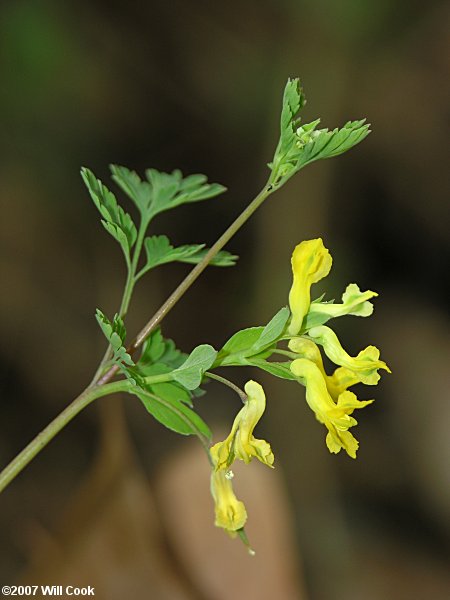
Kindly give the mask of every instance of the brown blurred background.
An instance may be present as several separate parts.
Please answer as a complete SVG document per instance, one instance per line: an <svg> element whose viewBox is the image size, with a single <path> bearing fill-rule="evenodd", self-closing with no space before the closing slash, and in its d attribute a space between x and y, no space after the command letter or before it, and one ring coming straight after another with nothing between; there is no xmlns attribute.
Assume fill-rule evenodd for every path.
<svg viewBox="0 0 450 600"><path fill-rule="evenodd" d="M119 247L104 231L79 177L80 165L88 166L108 184L108 163L119 163L143 172L146 167L204 173L230 190L223 197L156 218L153 232L168 234L174 243L213 242L263 184L277 138L281 92L288 76L301 76L308 100L302 116L332 127L366 116L374 131L362 145L342 157L311 165L271 199L228 246L242 257L235 269L208 271L164 322L163 332L187 351L202 341L218 346L237 328L265 323L286 302L290 283L290 252L303 239L322 236L335 261L326 290L337 298L351 280L380 293L372 319L341 319L336 328L351 353L374 343L393 370L373 391L376 403L360 413L357 434L361 444L357 461L327 453L324 431L306 405L302 388L243 369L231 374L240 385L252 376L264 384L270 402L259 432L272 443L278 469L272 474L251 465L236 485L250 512L248 532L258 556L248 559L243 546L214 529L206 463L195 445L162 428L130 397L123 403L104 399L73 422L2 495L0 505L0 583L95 585L97 598L209 599L418 600L449 598L450 494L448 266L449 181L446 172L449 93L449 6L437 1L291 0L125 2L108 1L4 0L0 6L1 128L0 195L1 201L0 400L0 459L3 466L88 383L105 346L92 314L97 306L111 316L117 308L125 274ZM127 325L132 335L185 274L187 267L174 265L157 271L137 288ZM219 440L238 408L236 399L214 383L197 403L198 410L214 427Z"/></svg>

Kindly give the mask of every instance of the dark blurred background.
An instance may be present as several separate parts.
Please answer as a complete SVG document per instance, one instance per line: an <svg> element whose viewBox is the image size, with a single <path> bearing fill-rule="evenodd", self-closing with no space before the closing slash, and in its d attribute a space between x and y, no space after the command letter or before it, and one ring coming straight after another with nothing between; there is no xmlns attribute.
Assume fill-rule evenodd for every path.
<svg viewBox="0 0 450 600"><path fill-rule="evenodd" d="M98 598L260 598L339 600L437 600L449 598L450 494L448 266L449 184L446 161L449 95L449 5L435 1L290 0L125 2L108 1L5 0L0 4L1 130L0 192L1 220L0 368L1 372L0 463L5 464L88 383L105 348L93 316L97 306L111 316L118 306L125 273L119 248L104 231L79 175L80 165L88 166L109 185L108 163L119 163L142 172L146 167L204 174L230 189L225 196L157 217L153 232L168 234L174 243L213 242L264 183L277 138L281 94L287 77L300 76L309 102L301 115L307 121L321 116L323 126L333 127L366 116L374 131L365 142L344 156L310 166L267 202L228 246L242 258L233 270L209 269L165 320L163 332L186 351L205 341L219 347L237 328L266 323L286 301L291 281L289 260L293 247L303 239L322 236L335 261L325 288L330 297L339 297L349 281L380 293L372 319L341 319L336 328L350 353L374 343L393 370L372 390L377 402L360 413L356 434L361 444L357 461L327 453L324 430L306 405L302 388L249 371L231 374L240 385L253 376L264 385L270 401L259 430L272 444L278 469L273 473L249 466L236 485L250 512L248 533L258 553L248 560L242 545L214 529L207 465L195 445L162 428L130 397L123 403L106 399L89 408L58 437L2 495L0 514L0 581L10 583L95 585ZM137 287L127 326L133 335L188 271L185 265L162 268ZM208 395L196 401L199 412L213 424L219 440L239 406L235 398L211 382Z"/></svg>

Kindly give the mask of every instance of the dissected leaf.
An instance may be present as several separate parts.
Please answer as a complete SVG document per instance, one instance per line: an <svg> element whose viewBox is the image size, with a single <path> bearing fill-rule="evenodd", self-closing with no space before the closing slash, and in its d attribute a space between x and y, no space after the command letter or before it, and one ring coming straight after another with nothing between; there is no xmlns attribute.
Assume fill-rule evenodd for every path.
<svg viewBox="0 0 450 600"><path fill-rule="evenodd" d="M298 79L289 79L284 90L280 129L280 138L272 161L269 165L272 171L270 181L274 184L281 184L302 168L315 160L329 158L345 152L363 140L369 133L369 125L365 124L365 120L349 121L341 128L337 128L331 131L327 129L317 129L320 119L311 122L300 126L300 120L297 116L297 112L305 105L305 98Z"/></svg>
<svg viewBox="0 0 450 600"><path fill-rule="evenodd" d="M227 251L222 250L217 253L209 262L208 264L212 266L224 267L233 266L235 265L237 260L238 260L238 256L232 254ZM197 264L202 261L205 256L209 250L209 248L205 248L203 243L199 249L194 253L186 256L181 262L193 264ZM176 260L180 261L179 257Z"/></svg>
<svg viewBox="0 0 450 600"><path fill-rule="evenodd" d="M268 166L272 169L272 178L275 184L282 177L284 177L295 168L297 150L296 147L296 130L300 121L297 117L297 113L305 104L306 100L298 78L288 80L284 90L280 123L280 138L275 152L273 161Z"/></svg>
<svg viewBox="0 0 450 600"><path fill-rule="evenodd" d="M336 156L345 152L363 140L370 133L369 126L364 119L358 121L348 122L341 128L336 128L331 131L324 129L316 131L314 136L301 148L296 167L297 171L306 165L316 160L330 158Z"/></svg>
<svg viewBox="0 0 450 600"><path fill-rule="evenodd" d="M187 355L176 348L175 343L169 339L165 339L162 335L160 328L153 330L144 343L141 356L138 362L137 367L140 373L145 376L171 371L179 367L186 360ZM155 372L154 368L155 364L163 365L167 370Z"/></svg>
<svg viewBox="0 0 450 600"><path fill-rule="evenodd" d="M114 180L135 204L143 216L146 215L149 211L152 200L152 188L150 183L141 180L138 174L134 171L132 171L125 167L117 165L110 165L113 180Z"/></svg>
<svg viewBox="0 0 450 600"><path fill-rule="evenodd" d="M146 169L146 175L147 179L151 186L152 190L152 201L150 211L152 216L173 208L182 204L200 201L214 197L224 192L226 188L219 184L209 184L205 175L196 174L183 178L181 171L175 170L171 173L160 172L154 169Z"/></svg>
<svg viewBox="0 0 450 600"><path fill-rule="evenodd" d="M176 346L174 341L170 339L164 339L165 345L164 352L162 356L160 357L160 361L167 365L171 366L172 369L178 367L183 363L187 356L187 354L179 350Z"/></svg>
<svg viewBox="0 0 450 600"><path fill-rule="evenodd" d="M141 358L139 360L139 364L142 365L148 363L152 364L158 361L158 360L163 354L165 350L165 342L160 327L151 332L149 336L146 340L143 345Z"/></svg>
<svg viewBox="0 0 450 600"><path fill-rule="evenodd" d="M135 364L130 355L128 354L124 345L124 341L126 336L126 330L123 321L117 313L111 322L98 308L96 311L96 318L106 338L110 344L113 350L115 362L122 363L132 366Z"/></svg>
<svg viewBox="0 0 450 600"><path fill-rule="evenodd" d="M130 215L124 211L117 201L113 193L87 168L81 168L81 174L93 201L103 218L102 223L107 231L118 241L122 249L127 260L129 260L130 255L130 251L136 241L137 233L136 228Z"/></svg>
<svg viewBox="0 0 450 600"><path fill-rule="evenodd" d="M297 123L296 114L302 109L306 102L306 99L298 78L291 79L289 78L285 87L283 98L281 118L280 129L280 138L281 144L280 149L282 153L288 151L291 147L295 132L295 127Z"/></svg>
<svg viewBox="0 0 450 600"><path fill-rule="evenodd" d="M141 276L150 269L162 264L176 261L181 262L195 264L201 261L208 250L204 244L185 245L177 247L172 246L167 236L163 235L154 235L145 239L144 244L147 257L147 262L144 268L140 272L138 276ZM221 251L208 263L215 266L233 266L238 257L226 251Z"/></svg>

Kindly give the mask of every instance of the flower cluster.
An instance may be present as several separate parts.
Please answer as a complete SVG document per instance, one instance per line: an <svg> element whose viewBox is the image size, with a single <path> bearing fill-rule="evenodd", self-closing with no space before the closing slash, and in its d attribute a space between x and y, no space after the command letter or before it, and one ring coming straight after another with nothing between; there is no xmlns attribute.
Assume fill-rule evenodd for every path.
<svg viewBox="0 0 450 600"><path fill-rule="evenodd" d="M236 498L232 486L233 472L229 469L236 459L242 460L247 464L255 457L269 467L273 467L274 457L270 446L265 440L257 439L253 436L253 431L265 410L266 402L264 391L261 385L255 381L250 380L245 384L246 402L235 418L230 434L225 440L216 444L209 449L213 465L211 480L211 492L215 502L215 524L229 532L233 536L244 527L247 517L246 509L243 503Z"/></svg>
<svg viewBox="0 0 450 600"><path fill-rule="evenodd" d="M349 355L342 346L335 332L325 324L331 319L343 315L370 316L374 310L370 299L378 295L372 291L362 292L356 284L349 284L343 294L341 303L325 302L321 300L311 301L311 285L328 276L333 260L320 238L300 243L294 250L292 257L293 282L289 295L290 312L283 308L265 328L252 328L236 333L224 347L227 364L252 364L290 380L295 380L306 387L306 400L319 422L327 428L326 444L331 453L338 453L343 449L351 458L355 458L359 443L349 430L358 423L353 416L354 411L371 404L374 400L360 400L349 388L358 383L375 386L380 378L379 369L390 371L386 363L381 360L379 350L374 346L368 346L355 356ZM266 400L263 388L256 381L249 381L245 386L245 403L235 418L229 436L209 449L213 468L211 476L211 492L215 502L215 524L234 536L238 533L242 538L247 515L243 502L237 499L233 491L231 466L237 458L247 464L254 458L273 468L274 456L268 442L254 437L253 432L265 409ZM277 350L277 343L287 341L289 350L280 350L291 359L283 363L270 363L265 360ZM337 368L330 376L325 371L320 347ZM235 356L235 363L229 356Z"/></svg>
<svg viewBox="0 0 450 600"><path fill-rule="evenodd" d="M378 295L371 291L361 292L356 284L349 284L342 297L342 303L311 302L310 293L311 285L328 275L331 268L332 259L321 238L301 242L295 249L292 256L293 284L288 298L292 315L288 329L290 338L289 348L298 357L291 362L290 369L299 382L306 386L306 400L318 419L328 430L326 444L331 453L338 453L343 448L351 458L356 458L358 442L349 430L358 423L352 415L355 408L363 408L374 400L360 401L348 388L360 382L367 385L376 385L380 377L378 370L383 369L390 372L387 364L379 359L379 350L374 346L368 346L355 357L350 356L342 347L334 330L323 324L331 318L347 314L359 316L369 316L373 310L373 305L368 300ZM331 376L327 375L323 365L321 353L318 346L322 347L325 354L338 367Z"/></svg>

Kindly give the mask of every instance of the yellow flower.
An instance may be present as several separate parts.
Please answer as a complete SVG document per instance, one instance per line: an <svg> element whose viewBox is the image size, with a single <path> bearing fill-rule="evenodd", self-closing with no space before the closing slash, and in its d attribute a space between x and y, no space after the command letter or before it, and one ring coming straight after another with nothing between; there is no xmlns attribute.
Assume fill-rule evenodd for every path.
<svg viewBox="0 0 450 600"><path fill-rule="evenodd" d="M361 408L373 402L373 400L359 401L354 393L347 391L342 392L336 403L332 398L328 390L324 376L318 366L310 360L302 358L293 361L290 368L293 373L306 387L306 399L309 406L315 413L318 420L328 428L326 443L330 452L337 453L343 448L351 458L356 458L356 452L359 446L358 442L348 430L358 423L351 415L356 408Z"/></svg>
<svg viewBox="0 0 450 600"><path fill-rule="evenodd" d="M346 390L350 387L360 382L360 378L352 371L344 367L338 367L331 376L326 376L326 381L327 387L331 395L335 400Z"/></svg>
<svg viewBox="0 0 450 600"><path fill-rule="evenodd" d="M310 339L303 337L297 337L291 339L288 344L289 349L299 355L299 357L307 359L313 362L319 369L326 382L327 388L333 400L337 401L340 394L348 388L360 382L360 379L351 371L343 367L337 368L331 376L328 376L325 371L321 354L317 345Z"/></svg>
<svg viewBox="0 0 450 600"><path fill-rule="evenodd" d="M289 341L288 345L289 349L298 354L303 358L310 360L316 364L323 371L323 366L322 357L320 351L318 347L312 340L305 337L294 337Z"/></svg>
<svg viewBox="0 0 450 600"><path fill-rule="evenodd" d="M310 288L312 284L317 282L329 274L331 267L332 259L328 251L324 246L321 238L312 240L304 241L297 245L293 252L291 261L293 273L293 284L289 296L289 302L292 316L288 331L290 335L295 335L300 331L304 317L308 312L310 305Z"/></svg>
<svg viewBox="0 0 450 600"><path fill-rule="evenodd" d="M244 527L247 519L247 514L244 503L236 498L233 489L231 480L233 475L232 472L226 472L222 470L213 469L211 476L211 491L215 504L215 525L224 529L234 538L236 532Z"/></svg>
<svg viewBox="0 0 450 600"><path fill-rule="evenodd" d="M222 469L227 469L234 461L237 458L248 464L254 456L269 467L273 467L274 457L270 445L264 440L256 439L253 435L253 430L260 419L265 409L266 403L264 391L261 385L254 381L250 380L244 387L247 397L245 404L236 416L229 436L222 442L220 442L211 447L210 452L217 470Z"/></svg>
<svg viewBox="0 0 450 600"><path fill-rule="evenodd" d="M357 284L352 283L348 285L342 296L342 303L313 302L310 306L309 311L311 315L318 313L326 315L329 319L347 314L365 317L371 315L373 311L373 305L368 300L379 295L375 292L371 291L361 292Z"/></svg>
<svg viewBox="0 0 450 600"><path fill-rule="evenodd" d="M309 329L308 334L312 339L323 347L326 355L336 364L346 368L354 374L360 382L369 385L376 385L380 378L377 370L382 369L391 372L385 362L379 360L380 351L374 346L368 346L355 357L351 357L342 347L336 335L333 330L326 326L319 326Z"/></svg>

